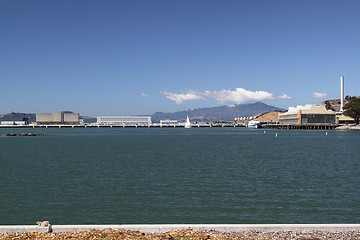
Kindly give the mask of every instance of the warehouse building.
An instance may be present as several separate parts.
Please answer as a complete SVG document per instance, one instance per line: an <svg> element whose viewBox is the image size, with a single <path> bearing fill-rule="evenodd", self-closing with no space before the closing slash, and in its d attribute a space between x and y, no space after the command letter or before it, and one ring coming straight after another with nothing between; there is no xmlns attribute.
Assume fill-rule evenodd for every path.
<svg viewBox="0 0 360 240"><path fill-rule="evenodd" d="M39 124L79 124L79 115L78 113L62 112L55 112L53 113L37 113L36 116L36 123Z"/></svg>
<svg viewBox="0 0 360 240"><path fill-rule="evenodd" d="M176 120L172 120L167 119L163 120L160 120L160 125L177 125L178 123L178 121Z"/></svg>
<svg viewBox="0 0 360 240"><path fill-rule="evenodd" d="M337 124L336 113L332 111L325 108L325 106L319 105L306 105L304 106L300 105L296 107L289 107L288 111L284 113L279 113L279 120L278 118L280 124L306 125L333 125Z"/></svg>
<svg viewBox="0 0 360 240"><path fill-rule="evenodd" d="M3 125L11 126L20 125L22 126L27 125L27 122L25 121L1 121L0 124Z"/></svg>
<svg viewBox="0 0 360 240"><path fill-rule="evenodd" d="M152 124L151 117L149 116L101 116L97 117L97 124L100 125L150 125Z"/></svg>

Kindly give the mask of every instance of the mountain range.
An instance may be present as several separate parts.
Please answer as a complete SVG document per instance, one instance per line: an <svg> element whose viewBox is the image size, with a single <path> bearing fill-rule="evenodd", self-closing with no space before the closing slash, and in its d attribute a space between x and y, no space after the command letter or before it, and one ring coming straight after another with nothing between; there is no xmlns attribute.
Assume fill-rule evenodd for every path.
<svg viewBox="0 0 360 240"><path fill-rule="evenodd" d="M204 122L227 121L232 121L236 117L248 117L256 115L261 113L273 111L282 109L262 103L263 102L255 102L257 103L246 104L230 105L220 106L218 107L202 108L187 110L170 113L158 112L152 115L152 122L158 122L163 119L168 119L181 121L185 120L187 116L193 121Z"/></svg>
<svg viewBox="0 0 360 240"><path fill-rule="evenodd" d="M193 109L175 112L171 113L157 112L151 116L154 123L160 122L160 120L168 119L181 121L185 121L187 115L192 121L203 122L232 121L236 117L248 117L263 113L282 109L262 103L263 102L255 102L257 103L245 104L218 106L220 107L201 108ZM9 113L7 114L0 115L0 121L21 121L25 115L29 117L30 122L36 122L36 114L32 113ZM80 119L84 119L84 123L92 123L97 121L95 117L80 116Z"/></svg>

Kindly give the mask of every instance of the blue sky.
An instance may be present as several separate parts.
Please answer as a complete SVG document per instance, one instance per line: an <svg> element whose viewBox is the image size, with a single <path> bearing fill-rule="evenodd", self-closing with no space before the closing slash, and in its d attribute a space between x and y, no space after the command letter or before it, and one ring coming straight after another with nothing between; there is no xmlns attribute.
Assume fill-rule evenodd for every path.
<svg viewBox="0 0 360 240"><path fill-rule="evenodd" d="M360 1L304 0L300 1L282 0L191 1L183 0L179 1L61 0L0 0L0 113L7 113L11 110L18 112L51 112L69 110L91 116L152 114L157 111L170 112L195 108L247 103L261 101L274 106L285 108L302 104L309 104L340 97L340 75L345 76L345 94L360 96Z"/></svg>

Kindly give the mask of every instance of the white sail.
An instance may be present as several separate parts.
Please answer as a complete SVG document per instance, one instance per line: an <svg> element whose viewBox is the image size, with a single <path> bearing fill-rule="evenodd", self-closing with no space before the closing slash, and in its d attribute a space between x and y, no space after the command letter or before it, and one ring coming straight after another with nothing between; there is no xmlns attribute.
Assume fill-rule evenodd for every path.
<svg viewBox="0 0 360 240"><path fill-rule="evenodd" d="M186 119L185 126L183 127L187 128L191 128L191 124L188 116L187 117L187 121Z"/></svg>

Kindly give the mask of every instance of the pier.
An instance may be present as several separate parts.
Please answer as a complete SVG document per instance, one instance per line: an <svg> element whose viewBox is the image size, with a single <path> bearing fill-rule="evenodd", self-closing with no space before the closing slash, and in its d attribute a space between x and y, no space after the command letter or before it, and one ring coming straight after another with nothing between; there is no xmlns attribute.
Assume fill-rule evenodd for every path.
<svg viewBox="0 0 360 240"><path fill-rule="evenodd" d="M174 124L176 125L168 124L166 125L156 124L157 123L149 125L99 125L95 124L79 125L80 124L74 125L64 124L58 125L60 124L40 125L0 125L0 128L114 128L173 128L184 128L184 125L180 124ZM261 124L261 128L278 129L283 129L306 130L333 130L341 125L305 125L283 124ZM191 125L193 127L191 128L218 127L216 128L223 127L229 127L233 128L240 127L246 127L245 124L221 123L196 123Z"/></svg>
<svg viewBox="0 0 360 240"><path fill-rule="evenodd" d="M184 128L184 124L163 124L163 125L155 123L156 124L144 125L109 125L87 124L86 125L80 124L75 125L65 124L59 124L39 125L0 125L0 128L114 128L168 128ZM191 124L192 128L209 127L244 127L246 126L242 124L224 123L195 123Z"/></svg>
<svg viewBox="0 0 360 240"><path fill-rule="evenodd" d="M263 129L264 128L279 129L288 129L307 130L332 130L339 126L340 125L301 125L295 124L297 125L291 124L262 124Z"/></svg>

